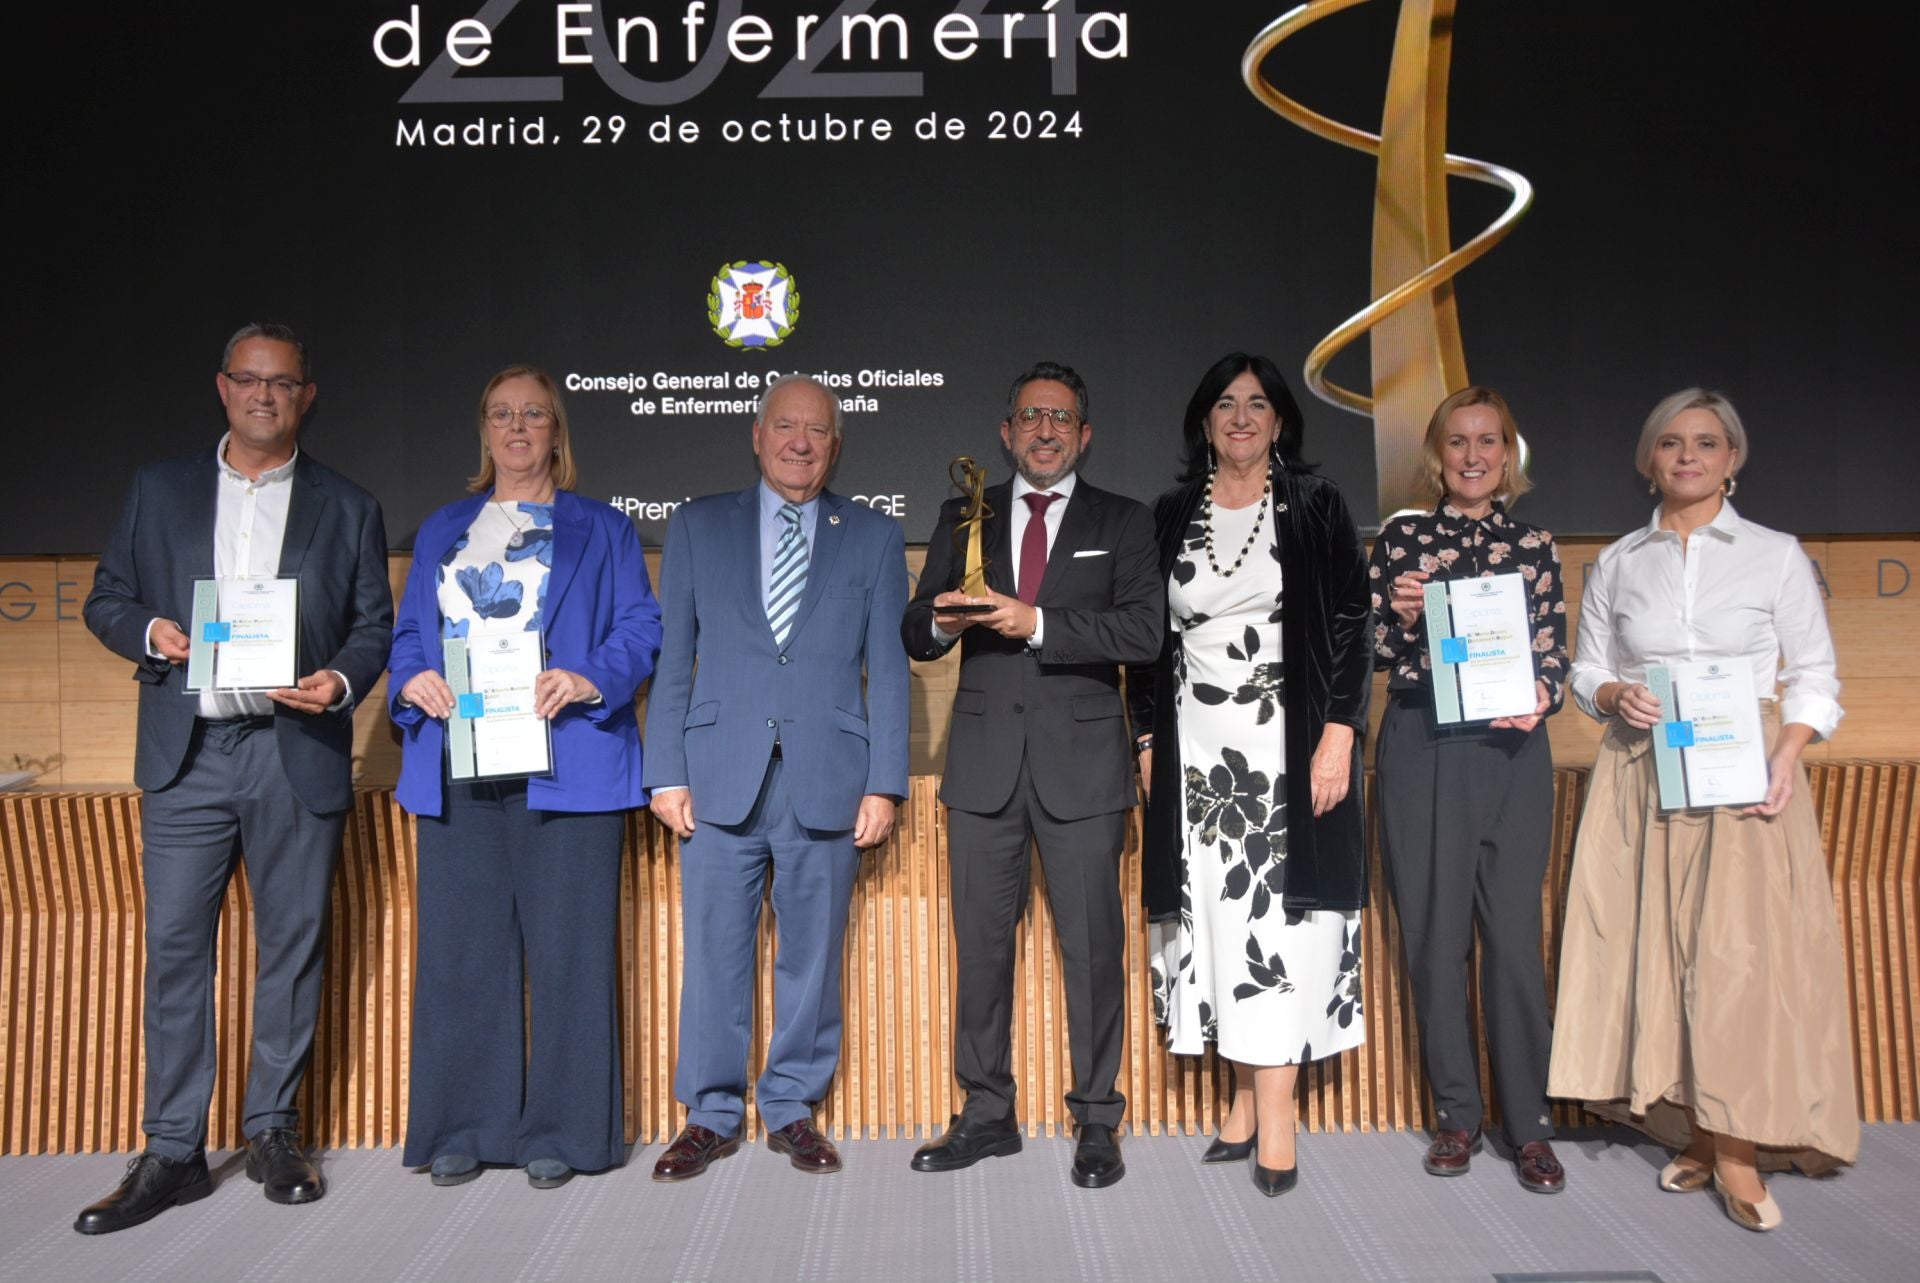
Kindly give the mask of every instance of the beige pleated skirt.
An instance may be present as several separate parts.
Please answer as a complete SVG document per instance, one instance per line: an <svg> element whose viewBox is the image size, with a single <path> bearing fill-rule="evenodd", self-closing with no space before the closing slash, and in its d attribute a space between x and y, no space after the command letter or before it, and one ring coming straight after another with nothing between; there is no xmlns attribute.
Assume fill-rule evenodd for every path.
<svg viewBox="0 0 1920 1283"><path fill-rule="evenodd" d="M1782 814L1767 820L1728 809L1660 814L1649 736L1614 722L1599 749L1577 838L1564 931L1548 1092L1634 1126L1677 1149L1689 1139L1684 1106L1711 1132L1757 1143L1763 1167L1822 1172L1858 1158L1859 1122L1844 962L1829 877L1805 770L1798 769L1793 797ZM1778 727L1773 704L1763 704L1769 741Z"/></svg>

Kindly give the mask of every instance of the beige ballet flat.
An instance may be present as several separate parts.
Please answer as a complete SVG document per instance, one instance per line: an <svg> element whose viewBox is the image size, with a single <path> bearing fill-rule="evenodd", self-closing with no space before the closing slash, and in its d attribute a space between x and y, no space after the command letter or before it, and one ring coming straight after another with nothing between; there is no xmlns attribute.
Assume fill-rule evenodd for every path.
<svg viewBox="0 0 1920 1283"><path fill-rule="evenodd" d="M1712 1180L1711 1168L1690 1164L1684 1164L1677 1158L1663 1167L1658 1178L1659 1188L1666 1192L1679 1193L1699 1192L1707 1188Z"/></svg>
<svg viewBox="0 0 1920 1283"><path fill-rule="evenodd" d="M1743 1228L1757 1232L1769 1231L1779 1227L1783 1222L1783 1215L1770 1190L1757 1205L1734 1196L1727 1191L1716 1174L1713 1183L1716 1192L1722 1200L1728 1217Z"/></svg>

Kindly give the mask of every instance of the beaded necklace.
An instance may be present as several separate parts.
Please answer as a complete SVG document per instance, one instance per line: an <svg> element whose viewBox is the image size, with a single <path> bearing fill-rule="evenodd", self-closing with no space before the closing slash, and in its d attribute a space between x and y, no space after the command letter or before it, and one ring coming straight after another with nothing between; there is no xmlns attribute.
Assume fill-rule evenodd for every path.
<svg viewBox="0 0 1920 1283"><path fill-rule="evenodd" d="M1208 563L1216 576L1223 579L1232 577L1244 563L1254 546L1264 524L1265 511L1271 498L1272 480L1269 474L1260 499L1256 519L1238 556L1230 567L1223 571L1216 559L1213 538L1213 491L1216 474L1210 472L1206 492L1206 515L1203 522L1204 544Z"/></svg>

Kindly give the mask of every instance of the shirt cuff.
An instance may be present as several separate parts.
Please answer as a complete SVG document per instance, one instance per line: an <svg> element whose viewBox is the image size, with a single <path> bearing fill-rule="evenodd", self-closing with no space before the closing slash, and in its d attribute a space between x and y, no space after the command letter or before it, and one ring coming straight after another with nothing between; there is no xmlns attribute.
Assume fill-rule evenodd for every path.
<svg viewBox="0 0 1920 1283"><path fill-rule="evenodd" d="M165 656L156 651L152 643L151 638L153 628L160 620L159 616L149 621L144 634L143 645L145 653L149 658L165 661Z"/></svg>
<svg viewBox="0 0 1920 1283"><path fill-rule="evenodd" d="M675 785L658 785L650 786L648 790L650 794L656 795L668 792L681 791L687 791L690 786L683 784Z"/></svg>
<svg viewBox="0 0 1920 1283"><path fill-rule="evenodd" d="M1035 624L1033 633L1027 640L1028 649L1038 652L1043 647L1044 627L1044 611L1035 606Z"/></svg>
<svg viewBox="0 0 1920 1283"><path fill-rule="evenodd" d="M355 699L350 681L345 674L337 670L328 670L340 678L344 691L342 698L328 708L329 713L351 708Z"/></svg>
<svg viewBox="0 0 1920 1283"><path fill-rule="evenodd" d="M959 639L958 635L946 632L934 621L931 625L931 635L936 644L944 649L949 648Z"/></svg>
<svg viewBox="0 0 1920 1283"><path fill-rule="evenodd" d="M1829 740L1844 715L1844 711L1837 701L1819 692L1784 692L1780 705L1780 719L1782 724L1797 723L1813 728L1817 740Z"/></svg>

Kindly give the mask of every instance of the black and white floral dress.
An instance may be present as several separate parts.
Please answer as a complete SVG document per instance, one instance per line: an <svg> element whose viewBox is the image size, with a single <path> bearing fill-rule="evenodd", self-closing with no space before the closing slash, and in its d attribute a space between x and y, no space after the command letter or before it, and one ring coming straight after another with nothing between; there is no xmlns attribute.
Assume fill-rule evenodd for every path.
<svg viewBox="0 0 1920 1283"><path fill-rule="evenodd" d="M1209 564L1198 519L1190 529L1169 584L1170 615L1180 642L1174 657L1176 717L1184 775L1186 877L1179 920L1152 924L1151 944L1155 1010L1175 1054L1200 1054L1209 1040L1230 1060L1262 1066L1301 1063L1359 1045L1365 1038L1359 986L1359 913L1330 910L1290 912L1282 907L1287 830L1283 721L1286 714L1281 658L1282 574L1268 502L1213 512L1215 556L1244 547L1259 520L1265 537L1235 573L1222 577Z"/></svg>

